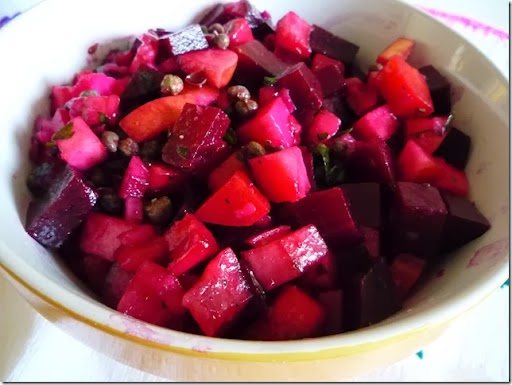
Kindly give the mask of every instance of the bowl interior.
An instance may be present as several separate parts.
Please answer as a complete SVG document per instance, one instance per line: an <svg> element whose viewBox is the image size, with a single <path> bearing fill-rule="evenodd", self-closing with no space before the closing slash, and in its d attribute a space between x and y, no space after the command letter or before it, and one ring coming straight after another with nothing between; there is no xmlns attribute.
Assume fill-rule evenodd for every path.
<svg viewBox="0 0 512 385"><path fill-rule="evenodd" d="M291 9L312 23L318 24L361 46L358 58L364 69L389 42L402 35L416 40L417 45L411 58L412 64L432 64L448 77L454 89L456 125L472 137L471 159L467 169L471 185L471 197L492 224L491 230L484 236L456 252L442 268L443 273L431 278L408 303L403 310L382 323L363 330L317 340L268 344L220 340L190 335L147 325L142 329L129 326L142 324L114 312L92 299L84 288L58 260L26 234L23 227L26 210L30 198L24 183L29 167L27 156L30 135L35 117L47 110L50 85L68 83L76 72L98 59L87 55L87 48L95 43L112 41L114 45L125 44L125 38L155 27L177 29L187 24L215 2L203 0L191 2L154 1L119 3L96 0L76 1L53 0L45 2L13 21L0 32L0 50L3 54L0 101L2 108L0 151L0 208L0 262L31 286L74 312L104 325L141 337L181 347L203 346L214 351L260 352L313 351L377 340L448 319L477 302L506 279L508 272L509 234L509 176L508 82L474 47L439 23L403 4L392 0L376 1L342 0L290 1L254 0L254 4L261 10L268 10L275 21Z"/></svg>

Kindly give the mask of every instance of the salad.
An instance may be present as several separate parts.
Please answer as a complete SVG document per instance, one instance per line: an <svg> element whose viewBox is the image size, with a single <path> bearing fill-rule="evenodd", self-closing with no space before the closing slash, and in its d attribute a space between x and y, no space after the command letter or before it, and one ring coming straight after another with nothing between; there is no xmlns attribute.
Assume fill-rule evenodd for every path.
<svg viewBox="0 0 512 385"><path fill-rule="evenodd" d="M112 49L93 70L79 71L69 84L52 86L50 112L35 121L29 156L34 165L26 184L34 196L27 213L26 230L37 242L58 254L104 304L129 316L167 328L214 337L260 340L290 340L336 334L373 325L398 312L426 275L452 251L484 234L491 225L469 199L469 184L465 171L472 139L454 124L449 82L432 64L417 69L408 62L416 42L403 36L383 48L368 72L362 71L357 62L358 46L290 11L274 24L268 12L259 12L246 0L214 6L202 19L178 31L154 28L134 39L126 49Z"/></svg>

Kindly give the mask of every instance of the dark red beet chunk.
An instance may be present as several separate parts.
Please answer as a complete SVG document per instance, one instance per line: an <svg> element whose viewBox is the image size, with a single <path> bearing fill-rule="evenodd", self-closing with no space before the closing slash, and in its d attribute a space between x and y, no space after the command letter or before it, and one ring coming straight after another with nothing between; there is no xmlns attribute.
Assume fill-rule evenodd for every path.
<svg viewBox="0 0 512 385"><path fill-rule="evenodd" d="M32 194L37 197L43 196L50 187L53 181L59 174L65 166L64 162L54 161L56 162L46 162L36 165L31 171L27 179L27 186Z"/></svg>
<svg viewBox="0 0 512 385"><path fill-rule="evenodd" d="M37 200L33 200L30 205L27 213L26 228L27 233L35 239L41 244L48 247L56 248L60 247L69 235L82 221L95 205L98 195L93 189L85 184L80 173L67 165L63 170L54 180L47 194Z"/></svg>
<svg viewBox="0 0 512 385"><path fill-rule="evenodd" d="M426 264L424 260L411 254L400 254L395 256L391 264L390 269L401 300L405 299L422 274Z"/></svg>
<svg viewBox="0 0 512 385"><path fill-rule="evenodd" d="M310 44L311 48L314 53L320 53L343 62L346 64L351 64L354 60L356 55L359 50L358 46L333 34L326 30L314 24L310 36Z"/></svg>
<svg viewBox="0 0 512 385"><path fill-rule="evenodd" d="M174 56L186 53L191 51L195 51L205 49L209 47L208 43L201 29L200 25L196 24L193 24L179 31L175 32L159 37L160 43L160 48L164 47L169 54Z"/></svg>
<svg viewBox="0 0 512 385"><path fill-rule="evenodd" d="M381 224L381 187L379 183L353 183L348 184L342 184L341 187L348 198L350 203L350 210L356 224L360 226L366 226L376 228L380 228Z"/></svg>
<svg viewBox="0 0 512 385"><path fill-rule="evenodd" d="M380 238L380 234L379 230L371 227L362 226L360 230L363 234L364 239L363 244L367 251L369 258L375 258L381 256Z"/></svg>
<svg viewBox="0 0 512 385"><path fill-rule="evenodd" d="M450 84L445 77L440 74L438 70L431 65L427 65L418 69L421 74L425 76L434 106L434 111L436 115L446 115L450 114L452 108L451 99L451 88Z"/></svg>
<svg viewBox="0 0 512 385"><path fill-rule="evenodd" d="M326 190L313 192L304 198L297 202L283 205L281 214L285 219L298 226L304 226L310 224L315 225L320 233L327 243L337 246L351 245L359 243L362 239L362 235L358 229L350 212L349 207L348 199L341 188L336 187Z"/></svg>
<svg viewBox="0 0 512 385"><path fill-rule="evenodd" d="M215 23L224 24L230 20L236 18L245 18L248 22L251 28L254 29L269 21L247 0L240 0L238 1L225 4L217 4L204 16L200 19L199 24L210 26Z"/></svg>
<svg viewBox="0 0 512 385"><path fill-rule="evenodd" d="M471 138L460 130L454 127L452 127L438 149L434 152L434 156L442 157L449 163L460 170L464 170L468 162L471 143Z"/></svg>
<svg viewBox="0 0 512 385"><path fill-rule="evenodd" d="M313 59L311 69L321 84L324 98L330 96L341 90L345 84L345 68L342 62L333 59L321 54L316 54Z"/></svg>
<svg viewBox="0 0 512 385"><path fill-rule="evenodd" d="M356 141L353 151L350 154L347 161L347 168L350 179L355 182L368 182L393 183L395 179L393 161L390 150L386 142L379 140L373 140L369 142Z"/></svg>
<svg viewBox="0 0 512 385"><path fill-rule="evenodd" d="M248 87L257 89L262 85L263 77L267 76L274 77L278 77L287 69L287 65L278 58L261 43L257 40L252 40L235 48L234 52L238 54L239 61L235 73L234 78Z"/></svg>
<svg viewBox="0 0 512 385"><path fill-rule="evenodd" d="M305 63L301 62L287 69L279 78L276 84L281 87L286 88L290 91L290 95L294 103L297 107L302 108L317 110L322 106L322 89L318 80Z"/></svg>
<svg viewBox="0 0 512 385"><path fill-rule="evenodd" d="M439 253L443 234L443 228L448 214L446 206L437 188L424 184L420 184L405 182L398 182L396 188L395 202L393 210L392 226L394 227L393 238L394 251L402 253L411 253L423 257L434 257Z"/></svg>
<svg viewBox="0 0 512 385"><path fill-rule="evenodd" d="M231 327L244 308L249 302L253 296L249 284L242 273L238 259L232 250L228 248L222 251L208 264L200 278L192 288L187 291L183 299L183 304L190 312L203 331L206 336L221 336Z"/></svg>
<svg viewBox="0 0 512 385"><path fill-rule="evenodd" d="M320 293L317 298L317 301L321 304L324 309L325 315L325 319L323 327L323 335L332 335L340 333L343 331L343 292L340 288L335 290L325 291Z"/></svg>
<svg viewBox="0 0 512 385"><path fill-rule="evenodd" d="M163 149L162 159L166 162L177 168L191 171L195 171L204 162L205 158L212 155L212 150L217 149L223 143L222 139L227 131L230 121L226 114L218 108L214 107L206 107L190 104L186 104L181 114L171 132L171 135Z"/></svg>
<svg viewBox="0 0 512 385"><path fill-rule="evenodd" d="M379 260L373 264L365 273L354 277L344 293L344 304L343 311L345 324L347 330L353 330L369 326L379 322L387 318L398 311L401 307L397 290L390 269L384 260Z"/></svg>
<svg viewBox="0 0 512 385"><path fill-rule="evenodd" d="M86 282L90 285L91 289L97 294L101 294L108 272L109 273L112 263L100 257L92 255L84 255L80 262L85 276Z"/></svg>
<svg viewBox="0 0 512 385"><path fill-rule="evenodd" d="M487 219L483 216L475 205L467 199L447 193L443 193L442 196L448 210L448 214L443 232L443 240L442 247L443 251L448 252L460 247L465 244L477 238L489 230L491 225Z"/></svg>

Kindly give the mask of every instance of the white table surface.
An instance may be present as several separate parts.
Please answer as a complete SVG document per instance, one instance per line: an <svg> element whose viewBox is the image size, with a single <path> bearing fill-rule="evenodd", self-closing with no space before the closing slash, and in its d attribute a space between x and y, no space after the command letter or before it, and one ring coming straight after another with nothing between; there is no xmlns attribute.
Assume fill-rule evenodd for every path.
<svg viewBox="0 0 512 385"><path fill-rule="evenodd" d="M140 382L165 380L123 365L85 346L63 332L36 313L4 280L0 277L0 381L44 382L84 382L133 381ZM366 382L379 381L444 381L476 381L481 382L510 381L510 291L508 285L504 285L482 303L461 318L451 324L441 337L422 348L420 352L382 370L377 371L353 380ZM435 16L476 44L498 67L508 78L510 53L508 36L509 26L509 1L502 0L405 0L417 6L437 10ZM26 9L39 0L0 0L0 19Z"/></svg>

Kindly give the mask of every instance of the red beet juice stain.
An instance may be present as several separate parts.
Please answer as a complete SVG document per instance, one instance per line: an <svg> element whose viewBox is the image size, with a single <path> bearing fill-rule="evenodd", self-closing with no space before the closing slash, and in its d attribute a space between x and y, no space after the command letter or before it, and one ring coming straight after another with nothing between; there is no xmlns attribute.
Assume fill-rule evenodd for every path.
<svg viewBox="0 0 512 385"><path fill-rule="evenodd" d="M483 263L487 263L493 266L501 259L506 257L509 250L509 238L505 238L484 246L477 250L473 257L471 258L466 267L469 268L473 267L478 266Z"/></svg>

